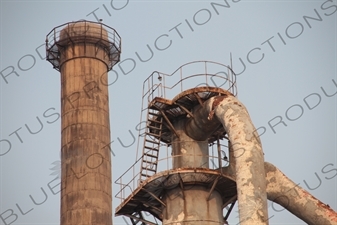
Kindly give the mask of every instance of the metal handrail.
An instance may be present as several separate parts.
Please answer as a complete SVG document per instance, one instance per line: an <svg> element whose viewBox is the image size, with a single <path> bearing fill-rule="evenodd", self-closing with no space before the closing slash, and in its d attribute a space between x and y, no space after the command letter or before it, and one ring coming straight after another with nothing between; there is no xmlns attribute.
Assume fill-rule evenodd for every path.
<svg viewBox="0 0 337 225"><path fill-rule="evenodd" d="M219 87L229 90L234 96L237 95L236 76L234 72L231 67L217 62L209 61L192 61L184 64L178 68L171 74L164 73L157 71L152 72L150 76L147 77L143 83L141 110L140 121L142 127L143 121L147 121L147 111L150 103L155 97L159 97L166 98L170 91L174 91L173 89L180 84L181 86L180 92L188 89L186 86L184 87L185 82L191 85L194 78L205 76L205 86L211 87L216 85L214 79L217 78L224 80L225 82ZM202 71L190 73L182 71L189 66L196 67L201 65L203 66ZM136 159L137 159L142 152L143 143L138 137L138 141ZM177 79L175 75L179 75L178 81L170 85L167 84L170 79ZM143 137L141 133L144 130L141 128L146 128L145 123L144 126L139 129L139 137ZM227 76L225 77L220 75L220 73L226 73L223 69L227 69ZM215 70L214 74L212 71L216 66L219 70ZM157 77L161 77L161 80L158 80ZM226 88L223 88L224 85L226 85ZM199 86L199 83L195 84ZM174 94L178 94L178 92Z"/></svg>
<svg viewBox="0 0 337 225"><path fill-rule="evenodd" d="M178 68L171 74L164 73L157 71L153 71L150 76L145 79L143 83L142 100L141 107L140 124L145 126L140 128L139 131L139 137L142 137L141 133L143 130L142 128L146 128L145 123L141 123L144 121L147 121L147 111L150 103L155 97L159 97L166 98L170 91L173 92L175 87L181 84L180 92L184 91L184 88L188 89L189 88L184 87L183 83L188 82L188 85L191 85L194 78L205 76L206 80L205 79L206 86L213 87L211 86L216 86L215 80L213 79L218 78L226 81L219 87L229 90L234 96L237 95L236 76L234 72L231 67L217 62L209 61L193 61L184 64ZM202 71L198 70L198 72L190 73L182 71L186 68L197 67L201 65L203 66ZM143 142L138 137L136 160L142 152L143 145L142 144ZM167 82L171 79L177 79L176 75L178 75L178 81L172 85L168 85ZM216 72L212 73L212 68L213 70L215 66L220 70L215 70ZM222 73L226 74L226 77L219 75ZM228 69L227 74L223 69ZM157 77L161 77L161 80L158 80ZM224 84L227 88L223 88ZM200 83L195 84L199 85ZM179 92L175 93L178 94Z"/></svg>
<svg viewBox="0 0 337 225"><path fill-rule="evenodd" d="M120 186L120 190L115 194L115 197L121 200L121 204L129 195L131 195L135 189L139 186L139 175L140 173L139 168L139 164L137 164L141 162L142 157L140 157L130 168L119 177L116 179L115 184L116 184ZM222 160L222 156L214 155L189 154L184 154L176 155L172 156L168 154L169 148L167 148L166 151L166 157L164 157L152 162L157 163L158 167L159 168L167 170L173 169L173 166L171 162L176 158L184 156L193 156L195 161L195 158L199 157L208 158L208 164L212 160L214 164L213 163L213 169L209 168L207 169L214 171L219 171L219 168L214 168L216 165L214 162L216 159L217 161ZM131 179L129 177L128 182L123 182L123 178L127 176L128 173L130 173ZM202 166L204 165L195 165L195 167L190 167L194 169L203 168L206 168ZM165 169L165 165L166 163L166 167Z"/></svg>
<svg viewBox="0 0 337 225"><path fill-rule="evenodd" d="M216 77L225 80L222 86L227 83L229 85L225 88L229 91L235 96L237 95L236 76L233 70L228 66L220 63L209 61L194 61L185 64L181 66L172 73L168 74L157 71L152 72L150 76L146 78L143 83L142 104L142 110L146 109L149 103L156 97L160 97L167 98L167 93L172 90L180 84L181 88L180 92L189 89L184 87L183 83L188 80L190 86L191 81L193 78L205 76L205 86L217 86L214 81L214 77ZM197 73L187 73L183 72L183 69L191 65L193 66L201 63L205 65L204 71ZM219 66L227 69L229 71L226 78L218 74L225 73L225 71L218 71L214 73L209 72L211 65ZM167 85L168 79L174 76L179 70L179 80L172 85ZM154 96L153 92L158 89L159 96ZM155 82L156 79L155 76L161 77L161 81L160 79L159 82ZM147 101L143 100L147 99ZM173 78L177 79L176 77Z"/></svg>
<svg viewBox="0 0 337 225"><path fill-rule="evenodd" d="M101 23L92 21L82 20L78 20L80 21L72 22L64 23L64 24L54 27L54 29L50 31L47 35L47 40L49 40L48 36L49 37L51 37L51 34L54 33L53 37L54 42L56 42L59 40L56 40L56 33L60 33L64 28L64 27L68 26L68 31L70 28L69 24L70 25L82 22L82 23L84 22L86 26L86 23L90 23L97 24L101 26L100 30L102 30L102 27L107 28L109 29L105 29L107 33L113 34L114 39L113 37L114 42L112 43L117 43L118 45L116 46L120 46L121 42L121 38L115 29L111 27ZM109 39L113 40L112 39L111 36ZM116 36L117 34L117 39L115 38ZM58 38L60 37L58 36L57 36ZM112 31L114 32L111 32ZM109 35L108 36L109 38Z"/></svg>
<svg viewBox="0 0 337 225"><path fill-rule="evenodd" d="M204 73L194 74L188 74L188 77L183 77L183 73L181 72L180 74L180 78L177 83L170 87L165 84L165 77L171 77L179 71L180 71L184 68L189 65L200 63L205 63L205 68L207 64L212 64L224 67L228 69L234 76L230 78L222 78L229 81L232 85L227 89L235 91L235 92L231 94L236 95L236 75L235 73L230 66L225 65L217 62L209 61L191 61L193 62L186 63L181 66L172 73L171 74L167 74L162 72L156 71L152 72L150 76L143 82L143 97L150 91L144 92L146 82L150 82L150 79L153 80L153 76L156 74L162 75L163 77L163 83L162 87L165 89L171 89L180 83L188 78L194 77L192 76L194 75L198 75L211 76L215 76L222 77L217 75L219 73L224 71L220 71L217 73L213 74L208 72L206 68L205 69ZM151 87L156 84L152 84ZM166 98L165 94L163 97ZM235 87L235 90L232 89ZM207 78L206 77L206 82L207 80ZM230 74L226 75L229 76L229 75ZM183 91L185 90L180 90Z"/></svg>
<svg viewBox="0 0 337 225"><path fill-rule="evenodd" d="M62 46L61 33L63 31L67 33L68 37L64 39L69 41L73 43L84 42L89 42L94 44L101 45L107 50L110 62L107 66L109 71L119 60L119 56L121 52L121 39L119 35L116 30L104 24L91 21L81 20L74 22L70 22L60 25L56 27L47 34L46 39L46 44L47 60L51 62L54 66L54 68L59 69L60 46ZM76 33L74 28L73 28L76 23L84 23L85 30L79 34ZM92 26L90 27L86 24L96 24L99 26Z"/></svg>
<svg viewBox="0 0 337 225"><path fill-rule="evenodd" d="M204 86L216 86L214 79L217 78L221 79L225 81L221 86L227 84L225 89L229 90L233 95L237 95L236 84L236 77L234 71L228 66L220 63L209 61L192 61L181 66L172 73L168 74L157 71L152 72L150 76L146 78L143 84L142 101L140 121L140 125L136 159L135 163L115 181L115 184L120 185L120 191L115 196L123 201L125 198L125 193L130 191L130 195L137 188L139 184L137 180L141 172L138 165L143 157L143 155L137 155L139 154L143 154L143 142L139 139L144 138L141 132L144 132L142 128L146 128L146 123L143 124L142 121L147 121L147 110L149 110L149 103L156 97L167 98L167 94L180 85L180 92L189 89L187 85L194 87L191 80L195 81L197 79L203 76L205 77ZM167 148L166 146L166 156L167 157L155 160L159 170L165 164L159 164L163 161L166 161L166 170L171 169L169 165L169 160L173 160L174 157L181 157L182 155L169 156ZM193 70L193 72L184 72L184 69L190 66L196 66L202 65L203 67L202 71L196 72L195 68L187 68ZM179 80L168 86L169 78L176 79L177 72L179 77ZM124 178L129 174L130 177L130 182L123 182L123 176ZM217 158L219 161L219 157L211 156L202 156L210 158L209 160ZM226 77L219 75L222 73L226 74ZM224 68L227 69L227 73L223 70ZM216 65L213 68L212 65ZM159 151L161 150L161 145Z"/></svg>

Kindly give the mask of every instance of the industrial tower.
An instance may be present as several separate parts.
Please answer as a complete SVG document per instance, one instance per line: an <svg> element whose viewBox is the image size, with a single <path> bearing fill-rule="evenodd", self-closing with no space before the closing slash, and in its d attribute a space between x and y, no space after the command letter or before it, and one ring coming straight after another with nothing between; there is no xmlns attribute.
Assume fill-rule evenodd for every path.
<svg viewBox="0 0 337 225"><path fill-rule="evenodd" d="M161 221L163 225L206 225L225 224L237 200L241 225L268 225L267 199L278 203L310 225L337 225L337 216L336 212L312 196L289 179L273 165L264 161L261 143L244 105L236 99L237 90L235 76L230 67L217 63L205 61L186 63L171 74L155 72L144 81L141 123L139 148L141 155L134 165L114 182L121 187L116 196L122 201L116 210L116 215L123 215L129 217L133 225L154 225ZM120 60L121 46L120 37L114 29L101 23L85 21L65 23L53 29L47 36L46 43L47 59L61 75L61 225L89 224L102 225L112 225L111 163L108 88L107 73ZM150 221L144 214L149 213L155 218Z"/></svg>
<svg viewBox="0 0 337 225"><path fill-rule="evenodd" d="M47 36L46 43L47 60L61 73L61 172L61 225L89 224L102 225L112 225L111 161L110 144L109 100L108 96L107 73L120 60L121 46L121 41L117 32L112 28L100 23L85 21L77 21L64 24L54 28Z"/></svg>
<svg viewBox="0 0 337 225"><path fill-rule="evenodd" d="M229 66L207 61L197 61L183 65L170 75L155 71L145 81L143 87L143 100L141 112L141 127L139 136L138 151L142 153L137 161L122 175L114 182L121 188L115 197L121 200L120 205L116 209L116 216L121 215L129 217L133 225L156 225L160 221L165 225L225 225L234 205L238 201L240 225L267 225L268 221L267 199L279 204L307 223L313 225L337 225L337 214L328 206L318 200L293 182L274 166L264 161L263 152L260 139L245 107L236 97L237 92L235 75ZM153 215L153 219L149 219L148 214Z"/></svg>

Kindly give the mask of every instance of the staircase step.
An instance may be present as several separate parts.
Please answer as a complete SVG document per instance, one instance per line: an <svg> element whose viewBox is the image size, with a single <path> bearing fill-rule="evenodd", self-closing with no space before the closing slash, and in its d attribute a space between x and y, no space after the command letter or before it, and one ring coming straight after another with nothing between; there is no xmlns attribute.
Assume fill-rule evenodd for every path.
<svg viewBox="0 0 337 225"><path fill-rule="evenodd" d="M159 127L149 126L148 124L147 128L157 130L161 130L163 128Z"/></svg>
<svg viewBox="0 0 337 225"><path fill-rule="evenodd" d="M142 162L147 164L156 165L157 165L157 162L148 161L143 159L143 161Z"/></svg>
<svg viewBox="0 0 337 225"><path fill-rule="evenodd" d="M150 177L152 176L150 175L141 173L141 176Z"/></svg>
<svg viewBox="0 0 337 225"><path fill-rule="evenodd" d="M148 167L144 167L143 165L142 169L143 168L142 172L144 172L148 174L149 172L153 172L156 173L157 169L157 167L153 165L152 167L154 168L147 168L149 167L151 166L147 165ZM145 169L146 168L148 169Z"/></svg>
<svg viewBox="0 0 337 225"><path fill-rule="evenodd" d="M148 171L156 172L156 169L151 169L144 167L142 167L143 170Z"/></svg>
<svg viewBox="0 0 337 225"><path fill-rule="evenodd" d="M159 145L160 143L160 142L147 139L145 139L145 141L151 143Z"/></svg>
<svg viewBox="0 0 337 225"><path fill-rule="evenodd" d="M144 146L144 148L149 149L155 151L159 151L159 149L157 148L146 146Z"/></svg>
<svg viewBox="0 0 337 225"><path fill-rule="evenodd" d="M158 137L161 137L161 134L157 134L146 132L147 135Z"/></svg>
<svg viewBox="0 0 337 225"><path fill-rule="evenodd" d="M149 116L150 115L157 116L159 115L158 112L152 112L148 111Z"/></svg>
<svg viewBox="0 0 337 225"><path fill-rule="evenodd" d="M144 153L144 155L150 157L154 158L158 158L158 155L153 155L148 153Z"/></svg>
<svg viewBox="0 0 337 225"><path fill-rule="evenodd" d="M148 118L148 121L153 122L158 124L162 124L162 121L160 120L161 121L155 120Z"/></svg>

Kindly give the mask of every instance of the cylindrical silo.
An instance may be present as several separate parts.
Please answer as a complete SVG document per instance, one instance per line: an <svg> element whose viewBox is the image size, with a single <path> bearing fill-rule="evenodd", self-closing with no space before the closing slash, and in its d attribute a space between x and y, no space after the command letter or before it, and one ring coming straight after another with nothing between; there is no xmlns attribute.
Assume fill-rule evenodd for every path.
<svg viewBox="0 0 337 225"><path fill-rule="evenodd" d="M61 162L62 166L61 187L61 225L88 224L112 224L112 188L110 141L109 102L107 79L107 72L119 61L120 51L120 39L115 30L100 23L81 21L80 22L68 23L55 28L47 37L47 58L61 74Z"/></svg>

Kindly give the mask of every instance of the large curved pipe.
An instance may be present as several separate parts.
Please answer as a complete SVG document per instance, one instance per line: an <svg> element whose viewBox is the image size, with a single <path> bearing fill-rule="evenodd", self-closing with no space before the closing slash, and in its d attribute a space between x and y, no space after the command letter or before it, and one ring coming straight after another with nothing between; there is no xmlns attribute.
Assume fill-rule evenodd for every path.
<svg viewBox="0 0 337 225"><path fill-rule="evenodd" d="M265 165L266 176L267 186L267 193L268 199L274 202L279 204L285 208L290 212L305 222L310 225L324 224L325 225L337 225L337 213L331 208L314 197L305 190L296 184L292 181L277 168L273 165L266 162Z"/></svg>
<svg viewBox="0 0 337 225"><path fill-rule="evenodd" d="M264 159L260 139L255 133L255 129L245 107L231 94L211 98L204 103L203 107L198 110L202 111L194 115L209 115L208 119L212 121L214 114L226 131L232 146L233 156L235 159L235 165L237 188L238 202L240 221L240 225L264 225L268 224L267 196L266 191L266 183L264 167ZM186 125L186 133L191 137L197 139L201 137L196 131L200 129L204 131L203 127L208 127L209 123L205 118L201 118L194 116Z"/></svg>
<svg viewBox="0 0 337 225"><path fill-rule="evenodd" d="M337 213L327 205L317 199L305 190L296 184L284 174L275 166L271 163L265 162L264 164L266 175L266 190L268 199L282 206L294 215L301 219L306 223L310 225L324 224L325 225L333 225L337 224ZM235 181L235 172L229 167L222 168L222 173L234 179Z"/></svg>
<svg viewBox="0 0 337 225"><path fill-rule="evenodd" d="M232 144L232 149L230 153L230 166L222 168L222 172L236 180L239 204L240 224L267 224L268 217L267 212L266 198L281 205L290 212L310 225L324 224L329 225L337 224L337 213L331 208L314 197L283 174L280 170L270 163L264 162L260 139L257 134L246 109L236 98L230 95L214 97L206 101L202 107L198 108L199 112L194 112L194 117L185 125L186 133L191 137L197 139L203 138L210 135L213 128L217 126L216 119L222 124L228 135L229 139ZM201 135L197 130L203 130L205 135ZM208 114L208 121L204 118ZM234 169L231 164L236 164ZM202 128L207 127L207 129Z"/></svg>

